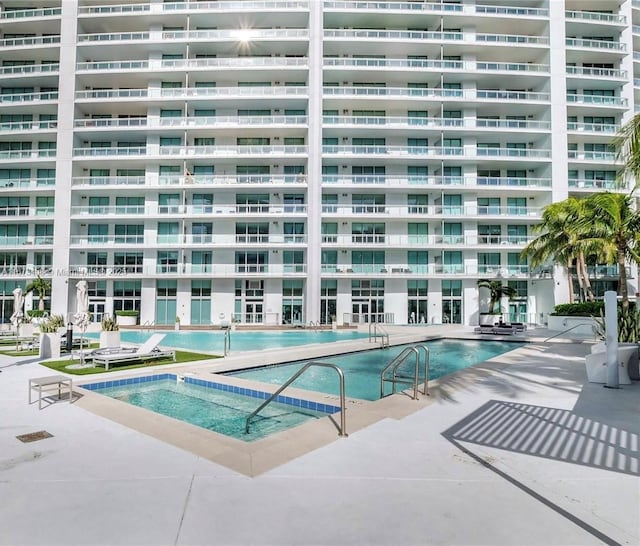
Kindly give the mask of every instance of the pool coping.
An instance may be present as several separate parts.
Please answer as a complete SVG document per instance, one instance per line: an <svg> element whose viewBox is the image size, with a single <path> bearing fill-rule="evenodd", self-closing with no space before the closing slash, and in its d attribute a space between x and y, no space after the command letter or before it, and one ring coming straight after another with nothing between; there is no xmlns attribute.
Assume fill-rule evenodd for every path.
<svg viewBox="0 0 640 546"><path fill-rule="evenodd" d="M124 372L116 377L92 378L74 385L74 389L80 396L75 404L84 409L192 453L249 477L257 476L305 454L342 439L338 434L340 412L318 419L313 419L295 427L251 442L246 442L113 399L83 387L83 385L167 373L172 375L185 376L273 393L279 386L261 382L222 375L218 372L264 366L264 361L247 367L247 359L253 360L249 352L234 359L218 359L212 364L171 366L171 371L149 368L129 373ZM430 396L421 395L414 401L404 392L374 401L347 398L347 433L352 434L384 419L401 419L437 401L440 383L450 385L473 370L473 374L482 373L482 367L501 368L508 365L508 359L501 358L524 349L526 345L486 361L429 382ZM286 390L288 395L322 404L339 405L339 396L290 387ZM280 364L297 360L291 353L297 353L290 348L269 354L269 364ZM306 359L319 358L322 351L327 356L335 355L337 348L305 346ZM426 338L423 333L418 341L438 339L479 339L456 336L433 335ZM394 345L410 342L403 338ZM368 344L358 350L373 349ZM527 341L512 339L508 341Z"/></svg>

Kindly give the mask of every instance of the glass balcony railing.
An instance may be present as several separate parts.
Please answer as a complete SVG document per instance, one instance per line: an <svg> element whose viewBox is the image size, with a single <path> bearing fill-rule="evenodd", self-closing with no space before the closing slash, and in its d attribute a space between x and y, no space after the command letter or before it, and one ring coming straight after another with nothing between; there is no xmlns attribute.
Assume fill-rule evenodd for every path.
<svg viewBox="0 0 640 546"><path fill-rule="evenodd" d="M82 148L74 148L73 153L74 157L96 157L119 156L137 156L146 155L147 151L146 146L129 146L125 147L114 147Z"/></svg>
<svg viewBox="0 0 640 546"><path fill-rule="evenodd" d="M600 78L610 78L627 79L627 71L619 69L600 68L573 66L567 66L566 71L568 75L586 76Z"/></svg>
<svg viewBox="0 0 640 546"><path fill-rule="evenodd" d="M245 39L248 35L251 41L270 40L308 40L308 29L294 29L260 28L247 31L234 29L208 30L183 30L150 32L146 31L130 32L78 34L78 45L102 44L128 42L168 42L187 41L191 42L204 41L232 41L236 42Z"/></svg>
<svg viewBox="0 0 640 546"><path fill-rule="evenodd" d="M130 5L121 4L110 6L80 6L78 10L80 15L105 14L118 15L135 15L152 11L162 11L166 12L185 11L189 12L206 11L237 11L246 10L250 11L265 10L271 11L279 9L284 10L309 10L309 0L243 0L242 2L222 0L216 1L200 0L196 2L172 1L157 5L149 3L141 3Z"/></svg>
<svg viewBox="0 0 640 546"><path fill-rule="evenodd" d="M359 29L325 29L323 33L325 40L337 39L354 40L382 40L389 41L393 40L406 41L432 41L437 43L451 41L462 41L465 35L461 32L420 31L404 30L381 30Z"/></svg>
<svg viewBox="0 0 640 546"><path fill-rule="evenodd" d="M597 40L589 39L566 38L566 47L605 50L613 52L626 52L626 44L616 41Z"/></svg>
<svg viewBox="0 0 640 546"><path fill-rule="evenodd" d="M22 47L29 46L31 47L36 46L58 44L60 43L60 36L38 36L30 37L10 38L0 39L0 48Z"/></svg>
<svg viewBox="0 0 640 546"><path fill-rule="evenodd" d="M57 120L45 120L39 121L24 122L0 122L0 131L33 131L51 129L55 129L57 126Z"/></svg>
<svg viewBox="0 0 640 546"><path fill-rule="evenodd" d="M570 150L568 153L568 158L574 160L601 161L609 163L615 162L616 158L615 152L597 151L582 151Z"/></svg>
<svg viewBox="0 0 640 546"><path fill-rule="evenodd" d="M14 160L18 159L20 160L33 159L52 158L56 156L56 149L45 149L43 150L26 150L4 151L0 151L0 161L9 160Z"/></svg>
<svg viewBox="0 0 640 546"><path fill-rule="evenodd" d="M0 67L0 75L4 76L13 75L34 75L54 73L59 71L59 63L54 63L40 64L18 65L6 66Z"/></svg>
<svg viewBox="0 0 640 546"><path fill-rule="evenodd" d="M567 122L567 129L570 131L581 132L602 133L615 134L622 127L618 124L581 123L573 122Z"/></svg>
<svg viewBox="0 0 640 546"><path fill-rule="evenodd" d="M568 179L568 185L570 188L585 189L589 190L593 189L598 190L604 189L611 190L625 190L627 189L625 181L619 180L608 180L586 179L583 178L579 179Z"/></svg>
<svg viewBox="0 0 640 546"><path fill-rule="evenodd" d="M627 107L629 101L625 98L611 96L589 95L575 94L571 93L566 96L567 103L579 104L597 105L619 107Z"/></svg>
<svg viewBox="0 0 640 546"><path fill-rule="evenodd" d="M42 8L14 10L3 10L0 14L0 19L12 20L30 18L53 17L61 16L62 9L58 7L51 8Z"/></svg>
<svg viewBox="0 0 640 546"><path fill-rule="evenodd" d="M393 97L404 98L410 97L422 99L442 100L448 99L483 100L514 101L512 102L535 101L548 102L550 97L548 93L501 90L471 89L415 88L383 87L341 87L325 86L322 93L327 97L331 96L360 97L358 96L393 98Z"/></svg>
<svg viewBox="0 0 640 546"><path fill-rule="evenodd" d="M595 11L578 11L566 10L565 15L566 19L590 22L611 23L621 25L626 24L626 18L624 15L612 13L606 13Z"/></svg>
<svg viewBox="0 0 640 546"><path fill-rule="evenodd" d="M58 100L58 91L52 92L38 92L30 93L8 94L0 94L0 103L11 103L18 102L23 103L27 102L50 101Z"/></svg>
<svg viewBox="0 0 640 546"><path fill-rule="evenodd" d="M458 13L469 15L496 15L520 17L548 17L548 10L544 8L537 8L508 6L476 5L450 2L432 1L417 2L361 0L324 0L323 7L324 11L339 10L355 10L384 11L388 10L399 11L438 13L454 15Z"/></svg>
<svg viewBox="0 0 640 546"><path fill-rule="evenodd" d="M531 46L532 45L548 45L549 41L548 37L544 36L523 35L507 34L476 34L475 39L476 41L490 44L504 44L515 45L519 44Z"/></svg>

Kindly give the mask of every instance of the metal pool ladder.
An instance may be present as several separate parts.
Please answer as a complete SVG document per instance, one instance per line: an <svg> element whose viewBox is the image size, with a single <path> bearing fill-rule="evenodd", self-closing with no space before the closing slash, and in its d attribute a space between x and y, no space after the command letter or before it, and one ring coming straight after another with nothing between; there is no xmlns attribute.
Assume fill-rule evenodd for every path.
<svg viewBox="0 0 640 546"><path fill-rule="evenodd" d="M324 362L310 361L299 370L280 387L253 412L246 418L245 433L249 433L251 420L263 409L269 404L286 388L311 367L327 367L335 370L339 377L340 383L340 402L341 416L339 430L339 436L344 437L348 436L346 429L346 413L345 394L344 375L341 369L334 364Z"/></svg>
<svg viewBox="0 0 640 546"><path fill-rule="evenodd" d="M380 398L387 396L384 392L385 383L388 382L392 384L392 392L389 394L395 394L397 384L413 385L413 399L418 401L418 386L421 380L420 375L420 358L421 350L424 354L424 394L429 396L428 385L430 354L428 347L422 344L407 347L386 366L382 371L380 375ZM398 369L413 353L415 357L414 375L398 375ZM390 370L392 373L391 377L385 377Z"/></svg>
<svg viewBox="0 0 640 546"><path fill-rule="evenodd" d="M381 348L389 348L389 334L380 326L376 323L369 323L369 342L374 341L379 337L381 341L380 344Z"/></svg>

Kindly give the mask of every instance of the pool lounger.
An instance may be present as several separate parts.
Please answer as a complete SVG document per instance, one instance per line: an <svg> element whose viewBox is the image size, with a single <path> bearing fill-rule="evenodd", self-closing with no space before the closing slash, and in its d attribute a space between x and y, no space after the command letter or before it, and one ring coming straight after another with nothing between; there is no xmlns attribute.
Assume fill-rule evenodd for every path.
<svg viewBox="0 0 640 546"><path fill-rule="evenodd" d="M157 347L166 334L154 334L143 344L139 348L135 349L105 350L101 350L95 351L91 354L94 365L104 365L107 371L110 365L138 361L152 360L170 357L175 361L176 360L175 351L171 350L162 350Z"/></svg>

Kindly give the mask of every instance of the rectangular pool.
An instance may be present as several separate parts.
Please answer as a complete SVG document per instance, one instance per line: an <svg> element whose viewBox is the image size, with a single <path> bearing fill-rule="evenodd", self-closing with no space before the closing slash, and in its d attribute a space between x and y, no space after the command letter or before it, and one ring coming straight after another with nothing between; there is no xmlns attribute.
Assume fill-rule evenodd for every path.
<svg viewBox="0 0 640 546"><path fill-rule="evenodd" d="M354 340L367 338L367 334L351 330L321 330L301 329L299 330L243 331L229 332L231 353L259 350L290 347L311 344L320 344ZM179 349L223 354L225 345L225 332L221 330L211 330L205 331L191 330L165 332L165 337L162 342L163 346ZM125 330L120 332L121 340L126 343L143 344L154 332L135 330ZM99 334L87 334L87 337L97 338Z"/></svg>
<svg viewBox="0 0 640 546"><path fill-rule="evenodd" d="M386 349L376 349L316 359L317 361L330 362L341 368L345 377L346 397L370 400L380 399L380 373L402 350L415 344L390 347ZM483 341L445 339L422 342L430 351L430 379L435 379L479 363L494 357L521 347L525 343L494 341ZM280 386L308 361L298 361L289 363L244 370L226 374ZM339 383L336 375L332 370L318 367L309 369L291 385L295 387L335 395L339 394ZM409 360L405 369L410 373L414 360Z"/></svg>
<svg viewBox="0 0 640 546"><path fill-rule="evenodd" d="M271 393L185 376L184 381L174 374L159 374L155 375L94 383L82 385L85 389L183 421L221 434L245 441L253 441L286 430L313 419L317 419L339 411L339 407L307 400L280 395L253 419L249 434L245 433L246 419Z"/></svg>

